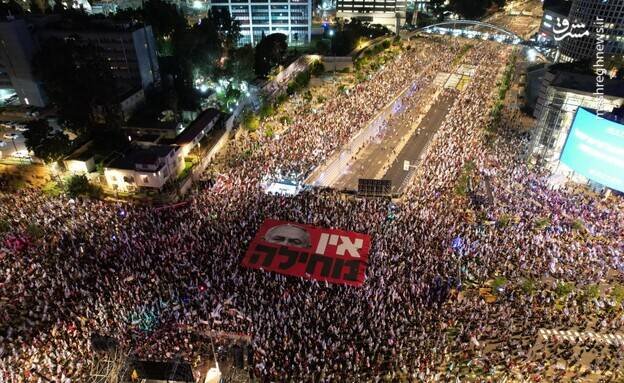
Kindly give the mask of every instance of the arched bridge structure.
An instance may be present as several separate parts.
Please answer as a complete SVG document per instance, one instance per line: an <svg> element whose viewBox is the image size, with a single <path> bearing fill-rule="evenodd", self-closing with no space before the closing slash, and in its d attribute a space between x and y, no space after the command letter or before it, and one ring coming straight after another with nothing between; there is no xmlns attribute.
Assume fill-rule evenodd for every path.
<svg viewBox="0 0 624 383"><path fill-rule="evenodd" d="M427 33L452 35L478 39L497 41L503 43L516 45L521 44L526 44L526 41L520 36L502 27L480 21L468 20L451 20L449 21L441 22L418 29L417 31Z"/></svg>

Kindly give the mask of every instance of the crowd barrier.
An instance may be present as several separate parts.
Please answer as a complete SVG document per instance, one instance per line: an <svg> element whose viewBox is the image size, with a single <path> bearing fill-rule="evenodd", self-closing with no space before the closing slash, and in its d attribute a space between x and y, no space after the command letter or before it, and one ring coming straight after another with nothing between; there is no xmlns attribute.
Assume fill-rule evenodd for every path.
<svg viewBox="0 0 624 383"><path fill-rule="evenodd" d="M356 136L341 148L337 153L333 154L327 162L318 168L305 180L305 184L309 186L322 187L331 187L344 173L348 169L349 164L360 149L376 136L383 132L387 127L387 123L391 117L401 111L405 97L410 97L415 90L416 81L406 87L373 118L370 121Z"/></svg>

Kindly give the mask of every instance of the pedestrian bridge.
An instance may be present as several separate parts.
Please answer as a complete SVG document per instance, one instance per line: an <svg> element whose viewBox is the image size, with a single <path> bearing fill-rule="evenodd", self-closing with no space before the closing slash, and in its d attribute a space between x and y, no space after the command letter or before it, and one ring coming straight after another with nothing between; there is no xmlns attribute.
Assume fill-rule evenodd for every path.
<svg viewBox="0 0 624 383"><path fill-rule="evenodd" d="M496 41L507 44L515 45L522 44L526 44L525 40L513 32L499 26L483 22L470 20L452 20L431 25L418 29L419 32L435 34L461 36L461 37Z"/></svg>

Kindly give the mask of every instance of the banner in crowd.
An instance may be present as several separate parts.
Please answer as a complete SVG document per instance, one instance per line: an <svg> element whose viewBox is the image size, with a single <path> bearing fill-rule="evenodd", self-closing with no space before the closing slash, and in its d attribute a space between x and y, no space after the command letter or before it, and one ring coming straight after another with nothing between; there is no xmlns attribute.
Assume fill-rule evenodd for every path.
<svg viewBox="0 0 624 383"><path fill-rule="evenodd" d="M328 229L282 221L269 219L264 221L260 229L251 243L242 261L243 266L249 268L275 272L282 274L335 283L356 286L361 286L364 281L370 246L370 236L358 233L335 229Z"/></svg>

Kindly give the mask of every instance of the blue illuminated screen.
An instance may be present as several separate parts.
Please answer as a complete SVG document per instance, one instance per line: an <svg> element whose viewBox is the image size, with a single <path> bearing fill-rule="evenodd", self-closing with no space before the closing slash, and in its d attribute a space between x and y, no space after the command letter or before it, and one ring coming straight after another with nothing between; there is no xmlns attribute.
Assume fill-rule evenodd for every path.
<svg viewBox="0 0 624 383"><path fill-rule="evenodd" d="M603 118L583 108L578 108L563 150L560 159L565 164L575 171L591 180L618 191L624 192L624 125Z"/></svg>

